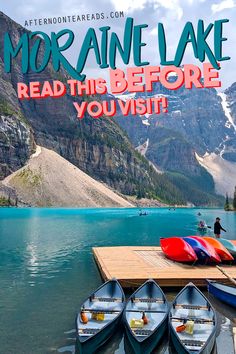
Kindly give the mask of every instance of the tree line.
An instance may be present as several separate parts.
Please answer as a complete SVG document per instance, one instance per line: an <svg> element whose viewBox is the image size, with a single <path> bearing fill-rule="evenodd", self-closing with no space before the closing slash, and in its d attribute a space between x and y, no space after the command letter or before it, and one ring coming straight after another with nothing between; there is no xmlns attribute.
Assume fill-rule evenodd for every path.
<svg viewBox="0 0 236 354"><path fill-rule="evenodd" d="M225 203L224 207L225 211L236 211L236 185L235 187L232 203L230 202L229 197L227 192L226 194Z"/></svg>

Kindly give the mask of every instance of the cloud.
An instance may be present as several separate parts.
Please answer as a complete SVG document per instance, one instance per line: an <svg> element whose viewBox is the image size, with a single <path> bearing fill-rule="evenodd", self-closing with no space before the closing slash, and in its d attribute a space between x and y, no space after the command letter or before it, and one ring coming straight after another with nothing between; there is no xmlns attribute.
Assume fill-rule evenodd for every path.
<svg viewBox="0 0 236 354"><path fill-rule="evenodd" d="M226 9L231 9L235 7L236 7L236 4L234 0L225 0L217 4L213 4L211 7L213 14L218 13L216 12L220 12Z"/></svg>
<svg viewBox="0 0 236 354"><path fill-rule="evenodd" d="M161 7L171 10L175 12L176 16L179 20L182 18L183 12L182 8L180 5L180 1L178 0L164 0L166 1L160 0L118 0L120 1L115 0L111 0L116 10L120 11L121 10L125 11L132 12L136 10L143 10L147 5L151 5L155 10L160 8ZM191 1L193 0L189 0L187 1Z"/></svg>

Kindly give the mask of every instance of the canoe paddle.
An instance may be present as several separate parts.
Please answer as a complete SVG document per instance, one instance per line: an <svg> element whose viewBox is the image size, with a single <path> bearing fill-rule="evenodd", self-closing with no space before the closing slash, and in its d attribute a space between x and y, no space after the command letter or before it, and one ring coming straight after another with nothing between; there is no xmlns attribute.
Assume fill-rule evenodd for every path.
<svg viewBox="0 0 236 354"><path fill-rule="evenodd" d="M232 284L233 283L236 287L236 280L231 277L223 268L217 265L216 264L216 268L230 280Z"/></svg>

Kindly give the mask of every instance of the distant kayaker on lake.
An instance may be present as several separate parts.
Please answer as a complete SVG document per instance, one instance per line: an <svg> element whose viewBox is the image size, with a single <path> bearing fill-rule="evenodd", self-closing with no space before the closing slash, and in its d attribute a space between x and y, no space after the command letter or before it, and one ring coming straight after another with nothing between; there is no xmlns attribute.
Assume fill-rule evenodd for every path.
<svg viewBox="0 0 236 354"><path fill-rule="evenodd" d="M220 222L220 218L218 217L217 216L214 226L214 233L216 238L220 238L221 230L225 232L227 231L221 226Z"/></svg>

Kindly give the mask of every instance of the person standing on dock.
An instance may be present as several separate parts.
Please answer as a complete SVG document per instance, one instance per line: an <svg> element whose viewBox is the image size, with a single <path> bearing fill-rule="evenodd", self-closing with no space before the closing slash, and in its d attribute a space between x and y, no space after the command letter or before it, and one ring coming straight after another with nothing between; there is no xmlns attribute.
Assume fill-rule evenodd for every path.
<svg viewBox="0 0 236 354"><path fill-rule="evenodd" d="M214 226L214 233L216 238L220 238L221 236L221 230L225 232L227 231L221 226L220 222L220 218L218 217L217 216Z"/></svg>

